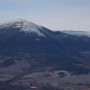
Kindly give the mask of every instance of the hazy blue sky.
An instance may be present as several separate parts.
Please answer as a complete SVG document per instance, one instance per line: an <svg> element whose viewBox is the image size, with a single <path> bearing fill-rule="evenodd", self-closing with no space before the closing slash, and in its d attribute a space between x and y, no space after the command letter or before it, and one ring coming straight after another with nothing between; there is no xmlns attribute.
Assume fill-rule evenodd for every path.
<svg viewBox="0 0 90 90"><path fill-rule="evenodd" d="M15 19L19 18L26 19L30 21L47 27L51 29L60 30L90 30L90 0L0 0L0 21L1 23L4 22Z"/></svg>

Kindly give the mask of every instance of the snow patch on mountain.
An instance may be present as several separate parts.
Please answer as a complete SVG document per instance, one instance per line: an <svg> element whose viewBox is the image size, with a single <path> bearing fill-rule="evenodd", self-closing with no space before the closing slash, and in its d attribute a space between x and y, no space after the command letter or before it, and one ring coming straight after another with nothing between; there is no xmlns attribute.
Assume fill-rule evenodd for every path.
<svg viewBox="0 0 90 90"><path fill-rule="evenodd" d="M20 19L16 19L18 20L14 20L0 25L0 29L9 28L9 27L14 28L20 28L20 31L24 31L26 33L34 33L39 35L37 36L41 36L45 37L44 32L43 34L40 30L44 29L43 28L43 27L38 25L31 22L29 22L26 20Z"/></svg>
<svg viewBox="0 0 90 90"><path fill-rule="evenodd" d="M90 31L75 31L63 30L65 31L61 31L64 33L77 36L86 36L90 37Z"/></svg>

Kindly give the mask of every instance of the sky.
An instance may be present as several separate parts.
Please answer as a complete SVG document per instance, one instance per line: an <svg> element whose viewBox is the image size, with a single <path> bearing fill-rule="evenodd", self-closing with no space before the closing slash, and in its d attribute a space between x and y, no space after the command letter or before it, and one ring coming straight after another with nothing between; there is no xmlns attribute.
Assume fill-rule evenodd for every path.
<svg viewBox="0 0 90 90"><path fill-rule="evenodd" d="M75 30L84 31L82 30L90 31L90 0L0 0L0 23L3 23L11 20L18 19L24 19L29 21L46 27L53 30Z"/></svg>

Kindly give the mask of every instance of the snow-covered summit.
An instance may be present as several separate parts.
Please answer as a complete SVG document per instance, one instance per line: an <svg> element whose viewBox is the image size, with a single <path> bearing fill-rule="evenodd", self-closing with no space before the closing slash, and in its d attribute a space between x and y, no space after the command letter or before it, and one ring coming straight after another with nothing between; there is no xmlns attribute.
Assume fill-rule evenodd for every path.
<svg viewBox="0 0 90 90"><path fill-rule="evenodd" d="M35 24L31 22L29 22L26 20L21 19L18 19L4 23L0 25L0 29L8 28L12 27L10 28L20 28L20 31L23 31L27 33L35 33L39 35L40 36L46 36L40 31L44 28L42 26Z"/></svg>

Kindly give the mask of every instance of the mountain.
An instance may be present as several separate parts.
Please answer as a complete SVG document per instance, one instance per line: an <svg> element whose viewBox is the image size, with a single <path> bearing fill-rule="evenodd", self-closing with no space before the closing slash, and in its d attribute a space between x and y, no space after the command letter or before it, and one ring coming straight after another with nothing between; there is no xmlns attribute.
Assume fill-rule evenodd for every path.
<svg viewBox="0 0 90 90"><path fill-rule="evenodd" d="M90 37L90 31L75 31L63 30L62 32L67 34L79 36L86 36Z"/></svg>
<svg viewBox="0 0 90 90"><path fill-rule="evenodd" d="M7 52L7 51L12 53L12 51L18 53L16 52L21 52L22 50L30 52L42 52L40 53L44 52L57 53L64 53L64 55L66 51L66 54L70 52L74 53L77 52L78 52L78 48L83 51L83 50L85 51L86 49L86 51L90 50L89 43L90 45L89 40L89 38L87 37L79 37L71 35L66 34L58 31L56 32L54 32L42 26L37 25L31 22L29 22L25 20L19 19L21 20L17 20L11 21L7 23L0 25L0 40L1 44L0 46L1 52ZM77 46L76 44L77 42Z"/></svg>
<svg viewBox="0 0 90 90"><path fill-rule="evenodd" d="M53 31L49 29L39 25L33 23L26 20L18 19L20 20L14 20L0 25L0 89L3 90L12 90L13 88L16 90L42 90L67 90L67 86L70 90L77 90L75 89L80 90L89 88L90 84L90 78L89 80L90 74L90 37L84 36L79 36L67 34L63 32L57 31Z"/></svg>

